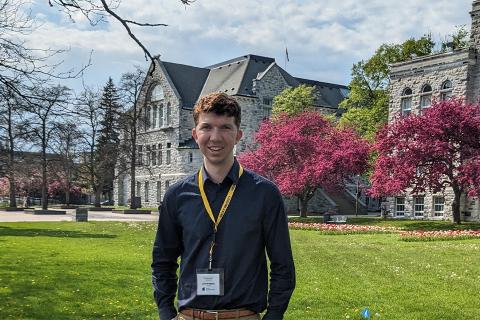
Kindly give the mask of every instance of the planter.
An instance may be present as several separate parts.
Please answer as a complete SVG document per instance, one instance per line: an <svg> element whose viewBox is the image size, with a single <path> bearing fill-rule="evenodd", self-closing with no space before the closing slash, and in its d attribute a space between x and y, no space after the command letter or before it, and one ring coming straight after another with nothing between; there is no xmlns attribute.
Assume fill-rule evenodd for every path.
<svg viewBox="0 0 480 320"><path fill-rule="evenodd" d="M79 222L87 222L88 220L88 208L77 208L73 214L72 213L73 219L74 221Z"/></svg>

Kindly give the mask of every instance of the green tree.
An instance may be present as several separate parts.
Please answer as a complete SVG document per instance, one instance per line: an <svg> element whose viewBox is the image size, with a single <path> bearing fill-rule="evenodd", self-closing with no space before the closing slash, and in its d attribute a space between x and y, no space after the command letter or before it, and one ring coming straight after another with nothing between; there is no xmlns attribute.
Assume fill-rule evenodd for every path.
<svg viewBox="0 0 480 320"><path fill-rule="evenodd" d="M119 119L121 112L121 108L120 98L116 87L110 77L104 89L100 103L100 108L103 114L102 120L100 123L100 132L96 146L97 146L95 157L97 173L96 176L97 180L94 187L95 197L95 206L100 206L100 197L103 192L108 192L109 200L112 200L113 183L115 176L115 166L119 151L118 147L120 142L119 133Z"/></svg>
<svg viewBox="0 0 480 320"><path fill-rule="evenodd" d="M284 90L278 95L274 98L272 112L272 117L277 117L281 114L286 114L290 116L296 115L313 107L314 103L314 86L301 85L294 88L288 88Z"/></svg>
<svg viewBox="0 0 480 320"><path fill-rule="evenodd" d="M426 35L417 40L413 38L407 40L400 44L384 44L379 47L371 58L366 61L361 61L353 65L352 70L352 79L349 85L350 91L349 97L340 103L340 107L348 110L342 116L340 123L341 126L352 127L363 136L369 139L373 139L375 132L387 122L388 118L388 93L387 89L390 82L389 73L389 64L400 62L419 56L431 54L435 44L432 40L430 35Z"/></svg>

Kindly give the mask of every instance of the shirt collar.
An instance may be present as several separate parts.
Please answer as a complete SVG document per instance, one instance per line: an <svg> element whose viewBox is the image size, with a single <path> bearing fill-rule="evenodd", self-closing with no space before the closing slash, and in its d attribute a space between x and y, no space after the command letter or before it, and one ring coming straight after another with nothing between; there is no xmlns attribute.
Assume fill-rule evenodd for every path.
<svg viewBox="0 0 480 320"><path fill-rule="evenodd" d="M227 178L228 178L234 183L236 183L239 178L239 172L240 166L235 156L234 161L234 162L226 177ZM213 182L213 181L209 176L207 171L206 170L204 165L202 165L202 169L201 167L203 178L203 183L204 185L207 179L208 179Z"/></svg>

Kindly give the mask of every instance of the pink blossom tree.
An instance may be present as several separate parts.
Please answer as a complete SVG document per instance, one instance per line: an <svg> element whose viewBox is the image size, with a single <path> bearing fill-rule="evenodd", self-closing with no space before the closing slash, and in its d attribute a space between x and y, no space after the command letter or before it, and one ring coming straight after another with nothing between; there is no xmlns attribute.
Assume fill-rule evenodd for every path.
<svg viewBox="0 0 480 320"><path fill-rule="evenodd" d="M472 105L458 99L453 99L435 103L421 115L412 115L399 119L388 125L378 133L375 147L379 155L374 167L371 192L372 196L392 196L405 191L410 187L412 194L424 193L425 191L442 192L449 186L453 191L454 197L452 205L453 219L454 223L460 223L460 200L463 193L472 196L480 196L480 104Z"/></svg>
<svg viewBox="0 0 480 320"><path fill-rule="evenodd" d="M329 190L341 188L345 177L363 173L367 168L367 164L370 147L368 143L349 129L339 129L335 127L319 113L312 111L308 111L292 116L282 115L274 120L263 122L256 135L255 140L257 146L256 150L243 153L238 160L246 167L263 175L275 182L283 194L296 197L301 201L300 216L306 218L308 203L317 189L322 188Z"/></svg>

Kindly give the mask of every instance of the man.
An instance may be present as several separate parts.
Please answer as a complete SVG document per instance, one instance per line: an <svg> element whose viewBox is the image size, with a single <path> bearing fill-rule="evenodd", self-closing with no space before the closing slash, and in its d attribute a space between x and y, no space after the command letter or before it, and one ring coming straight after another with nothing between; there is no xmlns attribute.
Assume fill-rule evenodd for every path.
<svg viewBox="0 0 480 320"><path fill-rule="evenodd" d="M164 197L153 251L152 278L155 298L161 320L226 319L238 319L247 320L260 319L259 313L267 309L264 320L282 320L295 285L295 273L288 231L287 219L280 193L274 184L266 179L243 168L234 157L233 148L243 135L240 129L241 111L237 102L226 94L214 93L200 99L193 111L195 126L191 132L204 157L203 167L195 174L186 178L169 188ZM180 257L180 275L178 281L178 314L174 306L177 284L178 257ZM267 300L268 280L266 251L270 261L270 286Z"/></svg>

